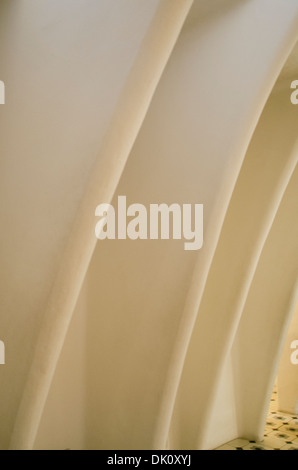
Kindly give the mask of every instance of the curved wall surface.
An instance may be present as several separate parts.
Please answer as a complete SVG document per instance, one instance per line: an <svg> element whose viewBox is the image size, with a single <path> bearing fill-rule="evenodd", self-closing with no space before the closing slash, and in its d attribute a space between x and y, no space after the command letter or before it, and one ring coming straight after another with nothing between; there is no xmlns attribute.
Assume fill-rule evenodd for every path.
<svg viewBox="0 0 298 470"><path fill-rule="evenodd" d="M1 215L0 253L2 276L0 333L6 347L6 364L0 368L0 448L20 449L212 449L236 437L262 439L269 402L297 294L297 203L298 107L291 103L291 82L298 78L298 4L292 0L194 0L121 0L38 2L27 0L16 5L4 0L1 6L0 51L7 101L1 109ZM199 250L185 251L184 240L97 240L95 236L95 208L102 203L111 203L117 209L118 197L126 195L127 205L141 203L149 210L150 204L204 204L204 246Z"/></svg>

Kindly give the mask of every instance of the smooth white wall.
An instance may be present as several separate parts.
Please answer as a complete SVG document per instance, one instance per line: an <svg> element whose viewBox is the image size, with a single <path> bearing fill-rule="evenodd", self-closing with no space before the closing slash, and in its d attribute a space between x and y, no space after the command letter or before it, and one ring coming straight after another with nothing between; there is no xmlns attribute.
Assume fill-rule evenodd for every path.
<svg viewBox="0 0 298 470"><path fill-rule="evenodd" d="M292 33L294 6L289 3L282 23L279 18L285 4L277 1L265 36L263 27L269 2L262 3L256 36L256 2L229 2L227 7L216 11L206 2L197 3L182 33L159 85L145 121L132 151L113 201L116 206L118 195L127 195L128 203L137 202L147 205L152 202L205 203L205 231L209 245L212 232L220 226L220 218L236 181L255 124L293 42ZM86 308L88 349L86 367L87 387L86 448L108 449L127 448L151 448L154 444L162 400L171 401L164 387L173 360L172 353L177 344L181 346L179 332L195 262L203 271L206 266L206 245L199 254L184 251L181 241L99 241L83 286L88 291ZM187 364L187 380L183 377L183 393L177 402L171 433L174 437L169 444L177 449L197 445L200 431L200 446L210 447L237 436L239 406L235 407L236 379L230 362L222 371L221 380L217 381L218 343L228 338L223 335L226 319L218 302L215 318L207 326L202 311L198 317L198 329L202 342L193 341ZM216 302L219 286L218 279L226 278L230 263L221 264L218 260L209 295ZM220 422L230 425L217 434L214 429L221 396L226 400ZM205 428L200 413L204 414L210 391L213 400L210 412L212 427ZM241 272L247 268L247 264L239 267L236 260L232 276L241 281ZM236 234L234 225L226 234L232 251ZM223 289L228 314L234 293ZM235 330L237 322L231 321L226 335ZM215 379L216 387L205 386ZM267 216L266 207L260 216ZM215 361L209 368L210 357ZM174 379L179 382L178 372Z"/></svg>
<svg viewBox="0 0 298 470"><path fill-rule="evenodd" d="M0 225L5 228L0 234L1 283L0 288L1 309L0 328L1 338L7 346L7 363L0 371L0 415L0 448L6 448L26 378L47 302L79 203L84 193L87 180L115 106L139 49L140 44L156 10L158 0L73 0L29 0L14 2L3 0L0 6L0 46L1 78L6 84L6 105L1 105L0 124L1 133L0 146L1 159L0 192Z"/></svg>

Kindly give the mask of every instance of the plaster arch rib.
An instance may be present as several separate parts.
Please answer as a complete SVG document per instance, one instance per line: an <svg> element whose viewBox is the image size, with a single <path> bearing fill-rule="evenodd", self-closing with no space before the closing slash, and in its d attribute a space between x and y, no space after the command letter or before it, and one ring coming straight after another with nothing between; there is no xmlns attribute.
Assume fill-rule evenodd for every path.
<svg viewBox="0 0 298 470"><path fill-rule="evenodd" d="M242 168L227 214L204 293L192 339L184 372L181 395L178 399L181 414L187 422L189 403L192 402L192 417L196 408L194 402L198 396L201 407L200 414L190 419L195 429L200 421L198 446L206 449L206 436L215 398L219 391L221 375L238 334L238 328L263 250L290 181L296 168L298 151L296 135L297 120L293 112L292 142L284 127L279 125L282 113L278 116L275 131L267 133L267 138L284 131L285 139L279 148L272 137L272 144L276 147L275 156L267 146L268 160L261 162L262 157L251 145ZM237 419L235 426L226 424L227 432L225 442L240 436L234 434L239 424ZM254 339L245 337L245 328L243 328L243 340L254 345ZM214 347L210 349L210 343L206 341L204 335L213 340ZM239 376L244 374L245 367L237 369ZM241 407L236 405L236 415L241 415ZM272 116L272 108L268 106L268 115ZM259 148L264 152L265 146L263 141ZM265 130L262 125L262 116L260 125L261 133ZM271 175L265 183L266 173ZM293 247L294 239L288 244ZM236 393L235 404L239 400ZM214 442L214 446L223 442ZM271 330L268 325L268 335ZM255 326L258 323L255 317ZM260 156L260 161L255 160ZM216 436L215 430L212 437Z"/></svg>
<svg viewBox="0 0 298 470"><path fill-rule="evenodd" d="M219 383L220 375L232 347L247 298L264 246L289 182L297 164L297 110L290 104L288 88L277 94L273 93L269 99L249 147L232 196L208 278L192 337L181 385L181 413L185 420L186 428L182 434L189 436L188 424L192 428L197 440L197 423L201 422L198 434L198 445L194 441L192 445L206 446L205 435L208 422ZM240 436L234 435L237 422L234 427L230 426L231 434L226 441ZM206 337L215 342L211 349ZM188 413L190 401L192 413ZM195 405L197 395L201 398ZM208 376L203 374L208 369ZM186 424L189 417L190 423Z"/></svg>
<svg viewBox="0 0 298 470"><path fill-rule="evenodd" d="M293 2L259 0L242 2L227 2L232 8L219 8L224 3L220 0L216 11L210 1L196 2L196 16L184 27L158 86L115 193L127 194L132 201L153 202L163 200L170 202L204 202L206 207L205 221L207 230L204 248L198 255L198 265L191 283L191 277L195 256L187 257L170 242L165 246L158 242L155 247L119 243L98 246L89 266L91 286L86 281L87 291L92 290L89 325L89 366L88 378L92 396L88 419L90 446L94 448L135 448L139 446L165 448L174 408L173 424L180 413L180 391L177 400L177 391L190 339L202 294L206 295L211 272L227 211L246 151L269 94L297 38L297 8ZM197 432L189 433L189 422L175 427L179 437L171 442L178 448L197 446ZM283 172L271 213L273 217L292 169L290 162ZM34 431L29 438L32 446L42 406L34 420ZM16 427L16 439L13 446L28 445L28 440L22 441ZM64 325L60 346L64 340L67 325ZM186 441L180 440L179 433L185 431ZM192 404L196 418L196 402L188 402ZM168 371L168 382L164 384L164 376ZM22 433L26 432L27 426L21 425ZM45 393L51 384L48 380ZM106 279L113 279L113 286ZM184 313L179 328L183 307ZM96 350L96 341L101 345ZM268 230L270 222L264 224Z"/></svg>
<svg viewBox="0 0 298 470"><path fill-rule="evenodd" d="M282 200L276 217L264 248L246 303L239 326L232 353L235 363L235 380L239 401L239 433L253 440L262 440L271 396L287 334L297 300L297 274L298 270L297 253L297 221L293 215L297 208L297 196L298 166L296 166ZM285 223L289 227L285 231Z"/></svg>
<svg viewBox="0 0 298 470"><path fill-rule="evenodd" d="M205 253L200 254L186 301L179 331L168 373L168 380L164 390L164 397L155 436L155 448L165 448L168 441L170 448L204 448L208 444L206 436L208 419L211 415L216 393L227 355L233 343L241 315L260 255L282 198L297 161L297 156L295 140L296 136L292 126L292 135L289 141L285 142L289 152L280 169L281 175L277 169L276 180L271 188L272 193L267 202L269 206L254 243L247 247L252 251L250 261L243 265L244 278L243 287L233 299L235 287L240 279L234 278L235 286L230 285L227 296L220 285L221 295L227 307L235 301L235 310L232 309L231 315L236 312L236 317L229 326L222 325L221 308L218 302L212 300L218 288L217 282L222 278L224 286L228 278L223 270L225 265L230 270L229 260L222 264L217 260L218 252L221 257L220 244L223 237L223 232L229 213L241 174L240 169L248 148L267 100L297 41L297 10L292 18L293 22L281 41L279 52L272 61L271 77L275 77L274 81L263 76L264 81L259 89L260 94L251 109L251 119L246 122L248 133L241 136L238 154L223 180L217 206L213 207L212 220L205 236ZM217 343L221 344L219 323L228 338L225 353ZM292 124L295 124L295 110L291 108L288 95L285 95L284 100L292 114ZM232 425L231 435L226 434L226 438L223 442L238 436ZM199 344L209 339L215 347L206 346L200 349ZM213 376L212 361L219 370ZM232 237L229 229L224 236ZM212 314L212 304L218 316ZM277 117L277 129L281 122ZM287 136L287 130L284 126L285 134L285 140ZM217 332L212 331L213 323ZM208 309L210 314L208 319Z"/></svg>
<svg viewBox="0 0 298 470"><path fill-rule="evenodd" d="M132 65L112 113L111 121L102 140L100 153L94 165L87 187L80 204L67 242L56 278L52 286L25 387L17 414L10 443L10 449L30 449L33 445L46 399L69 324L96 241L94 233L94 210L99 200L111 201L127 159L151 101L153 94L191 6L193 0L164 0L158 2L143 38L137 48ZM112 18L115 5L110 4ZM41 8L48 7L45 3ZM132 20L139 21L132 16Z"/></svg>

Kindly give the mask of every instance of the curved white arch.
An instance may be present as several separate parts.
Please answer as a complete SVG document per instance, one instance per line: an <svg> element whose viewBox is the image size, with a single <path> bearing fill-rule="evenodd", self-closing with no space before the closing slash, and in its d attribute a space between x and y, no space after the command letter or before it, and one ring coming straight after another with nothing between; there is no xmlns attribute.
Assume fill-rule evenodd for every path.
<svg viewBox="0 0 298 470"><path fill-rule="evenodd" d="M286 37L280 24L282 43L272 49L272 43L266 38L267 53L273 62L264 63L262 70L256 65L255 49L243 34L240 46L231 33L235 27L235 35L244 30L249 34L250 28L246 16L248 3L237 5L233 2L223 12L207 15L211 3L205 2L203 20L199 13L194 22L191 15L181 34L158 88L118 186L113 203L117 201L117 194L126 194L129 202L142 202L146 205L152 202L205 202L205 227L209 227L205 241L209 243L215 226L220 229L220 219L210 221L210 214L220 214L224 204L216 206L212 197L220 182L229 194L238 175L235 161L241 166L243 143L249 141L266 99L275 81L293 44L295 19L289 19ZM177 339L178 324L184 307L196 256L188 256L171 242L134 243L127 241L98 244L91 262L75 317L86 319L87 362L83 369L87 379L85 393L89 396L85 419L86 434L85 445L89 448L150 448L158 445L164 448L167 435L156 435L156 419L162 397L167 401L168 396L164 394L164 378L169 366L170 355ZM65 359L76 334L74 328L65 343L64 360L60 362L43 418L36 448L45 444L54 447L58 440L49 442L47 430L50 421L54 430L59 420L52 419L54 403L64 404L58 392L64 390L62 376ZM225 57L238 63L242 57L244 47L249 58L250 70L237 70L233 81L229 68L221 72L221 64L214 61L214 57ZM179 440L179 426L172 426L171 431L178 432L178 438L169 443L177 448L197 444L197 428L186 444ZM254 76L256 68L266 80L261 101L254 95L260 84ZM277 203L288 178L288 171L284 171L276 194L273 180L272 189ZM203 271L209 256L206 244L198 256ZM255 84L243 97L242 78ZM69 445L66 432L58 434L65 447ZM220 100L212 92L219 87L222 91ZM233 93L237 111L229 106ZM219 29L218 24L222 22L222 36L216 40ZM189 402L191 413L196 411L193 402ZM276 168L273 177L281 178ZM217 80L220 71L223 83ZM232 138L227 131L231 124ZM226 167L225 184L222 174ZM255 21L255 10L250 21ZM276 63L277 49L280 62ZM219 130L214 140L214 129ZM251 126L252 114L256 119ZM196 3L197 12L202 12Z"/></svg>
<svg viewBox="0 0 298 470"><path fill-rule="evenodd" d="M297 220L292 219L293 211L297 206L297 199L296 194L298 178L298 167L296 167L286 191L262 254L243 312L233 352L238 357L237 378L238 396L241 403L240 430L241 434L255 440L262 440L272 391L291 318L297 301L297 272L298 268L297 257ZM285 223L287 223L291 217L290 230L284 230ZM252 340L243 344L244 335ZM249 407L248 401L254 403L254 406Z"/></svg>
<svg viewBox="0 0 298 470"><path fill-rule="evenodd" d="M154 447L164 449L170 432L170 424L175 418L175 406L177 411L177 423L184 419L193 421L194 433L192 437L187 427L177 431L172 431L174 435L180 431L187 441L187 446L194 447L204 445L204 427L208 414L208 409L206 400L212 402L216 388L206 391L206 395L200 397L201 408L205 418L195 413L195 397L191 401L191 406L188 398L184 402L191 411L186 418L184 412L179 417L179 397L177 396L179 384L184 381L182 375L186 368L185 359L189 353L189 346L196 322L201 331L202 335L206 335L205 324L200 318L201 303L207 287L208 279L214 258L220 239L222 229L233 191L243 160L266 101L279 75L297 40L297 10L293 16L292 5L287 5L291 19L290 23L285 22L287 32L283 31L280 36L281 41L278 51L268 66L268 71L262 78L255 90L255 100L250 108L251 114L244 127L246 133L242 134L238 151L238 155L234 157L233 165L229 166L226 178L221 187L217 206L213 212L208 232L205 236L205 251L199 255L197 264L190 287L182 318L178 337L176 341L166 384L158 424L156 430ZM247 279L247 284L242 293L244 297L240 297L237 309L239 316L245 300L258 258L274 217L284 190L292 172L296 157L295 151L288 166L285 170L280 187L277 191L276 198L268 215L270 222L266 222L263 233L257 246L251 274ZM194 379L192 375L195 368L195 363L188 371L189 378L187 386L188 390L192 388ZM234 322L231 332L231 338L235 335L238 322ZM202 434L198 438L196 431L198 419L199 420ZM242 14L249 15L249 6L242 11L238 10L240 18ZM203 367L206 350L199 356ZM277 8L282 9L282 5L277 3L273 6ZM213 297L216 291L214 283L213 284ZM238 134L233 130L233 138ZM195 392L198 393L198 384ZM267 5L265 1L264 12ZM219 359L218 365L221 370ZM171 445L182 445L175 443ZM258 47L262 47L259 42ZM214 346L215 351L218 346ZM178 428L182 425L177 424ZM254 18L254 10L252 14Z"/></svg>
<svg viewBox="0 0 298 470"><path fill-rule="evenodd" d="M253 158L249 154L259 128L257 125L270 92L297 38L298 6L289 0L196 1L180 34L181 28L192 2L163 1L139 50L101 150L99 161L87 190L52 294L16 423L11 448L32 448L40 421L37 446L71 446L67 428L62 430L59 427L59 407L66 393L73 393L67 359L83 336L76 318L84 318L84 341L86 341L80 372L85 381L86 433L80 445L88 448L165 448L170 434L170 447L210 447L208 429L202 429L207 416L212 416L217 391L221 392L220 371L225 379L225 363L232 358L231 347L234 339L238 339L238 328L297 159L292 123L285 153L270 172L264 193L258 188L262 203L250 233L253 239L250 247L245 236L245 225L238 230L243 243L238 245L236 236L229 244L229 237L234 229L232 221L242 212L237 205L240 201L253 210L257 202L249 201L249 188L242 184L246 177L256 185L259 179L253 177ZM101 202L115 202L118 194L127 194L128 202L205 203L205 247L198 254L183 251L172 241L98 243L94 251L94 209ZM196 339L209 336L212 347L202 347L199 362L205 368L204 354L211 367L194 382ZM235 253L240 253L244 268L238 271L225 255L235 240ZM218 344L223 357L214 366L213 343ZM216 328L212 331L208 310L214 307ZM202 394L199 406L188 388ZM222 316L213 293L219 294L224 312ZM219 326L223 317L229 322L223 334ZM221 278L230 298L217 285ZM263 176L269 159L261 159ZM231 276L219 271L229 265ZM242 407L235 418L240 427ZM56 440L50 434L59 428L59 435ZM74 316L73 326L67 334L70 319ZM244 394L237 391L237 400L242 401ZM190 407L183 417L184 404ZM264 142L254 146L261 149Z"/></svg>
<svg viewBox="0 0 298 470"><path fill-rule="evenodd" d="M296 130L297 126L296 109L288 105L288 89L280 96L273 95L266 106L248 151L233 194L211 269L191 342L189 356L186 363L187 371L182 378L185 382L181 400L185 403L182 412L183 416L189 416L186 409L199 393L201 398L196 417L194 412L195 404L191 408L195 433L196 422L200 422L199 436L193 436L199 441L191 445L205 446L205 437L207 424L219 383L221 373L233 343L252 282L267 238L290 180L297 164L298 151ZM208 351L204 337L211 338L213 334L217 338L216 345ZM204 379L204 367L211 371L208 378ZM190 430L184 430L189 439ZM196 378L194 371L197 367L198 373Z"/></svg>
<svg viewBox="0 0 298 470"><path fill-rule="evenodd" d="M94 209L100 201L111 201L127 159L144 118L161 75L182 27L193 0L165 0L160 2L123 89L108 130L103 140L99 156L93 169L91 179L86 190L73 226L61 263L59 271L52 288L29 374L16 419L10 445L10 449L28 449L32 448L44 405L69 324L96 242L94 231Z"/></svg>

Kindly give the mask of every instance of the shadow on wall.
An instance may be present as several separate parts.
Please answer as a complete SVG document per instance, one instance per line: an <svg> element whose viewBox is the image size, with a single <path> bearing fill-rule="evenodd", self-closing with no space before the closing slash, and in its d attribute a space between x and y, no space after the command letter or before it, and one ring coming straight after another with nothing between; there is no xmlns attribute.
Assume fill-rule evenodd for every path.
<svg viewBox="0 0 298 470"><path fill-rule="evenodd" d="M205 23L208 19L215 21L220 17L226 14L231 10L235 11L240 8L242 8L247 4L252 2L252 0L213 0L211 3L210 0L201 0L199 1L194 1L191 11L191 13L186 20L185 25L188 28L197 27L198 23L203 22Z"/></svg>

